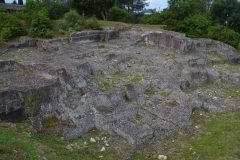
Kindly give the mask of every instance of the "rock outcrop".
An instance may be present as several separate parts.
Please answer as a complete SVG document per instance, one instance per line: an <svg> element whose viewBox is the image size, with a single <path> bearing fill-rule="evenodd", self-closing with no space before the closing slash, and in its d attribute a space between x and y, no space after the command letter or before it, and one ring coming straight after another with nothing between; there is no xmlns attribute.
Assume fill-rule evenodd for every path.
<svg viewBox="0 0 240 160"><path fill-rule="evenodd" d="M90 31L70 34L70 38L39 41L35 42L32 38L21 37L21 47L9 48L3 47L0 64L0 119L8 121L16 121L31 117L39 130L43 127L41 123L44 119L55 117L61 122L58 128L66 139L71 139L85 134L94 127L113 135L118 134L134 146L142 143L151 137L158 137L163 138L174 132L180 127L192 124L191 114L194 107L201 107L213 112L223 112L238 109L240 100L239 89L240 82L239 67L239 57L234 48L220 42L208 39L194 39L187 38L182 34L165 31L151 31L142 28L134 27L125 32L112 28L102 31ZM23 48L35 44L40 48ZM14 118L17 114L20 118ZM100 41L109 41L103 43Z"/></svg>

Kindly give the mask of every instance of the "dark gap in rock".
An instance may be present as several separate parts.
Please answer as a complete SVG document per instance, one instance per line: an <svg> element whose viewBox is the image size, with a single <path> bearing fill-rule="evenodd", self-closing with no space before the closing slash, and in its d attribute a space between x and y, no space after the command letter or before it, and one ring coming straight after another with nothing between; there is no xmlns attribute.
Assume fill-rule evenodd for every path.
<svg viewBox="0 0 240 160"><path fill-rule="evenodd" d="M24 108L20 108L20 109L13 111L7 112L9 113L4 112L0 114L0 120L10 122L19 122L23 120L27 119L27 116L26 116ZM9 110L14 110L12 109L11 109Z"/></svg>

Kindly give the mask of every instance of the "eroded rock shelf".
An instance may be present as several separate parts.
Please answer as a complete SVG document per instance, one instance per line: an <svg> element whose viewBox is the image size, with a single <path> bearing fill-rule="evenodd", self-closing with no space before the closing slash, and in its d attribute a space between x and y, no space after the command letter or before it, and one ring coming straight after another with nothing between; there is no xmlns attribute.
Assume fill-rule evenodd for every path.
<svg viewBox="0 0 240 160"><path fill-rule="evenodd" d="M194 39L187 38L182 34L166 31L153 31L142 28L133 27L121 29L109 28L103 31L90 31L71 34L70 38L39 41L26 37L20 37L20 43L2 46L0 57L0 119L11 121L11 116L17 115L12 113L17 113L19 120L30 117L37 130L43 129L42 121L50 117L55 117L61 122L58 127L66 139L71 139L83 135L95 127L112 135L118 134L134 146L142 143L153 136L163 138L169 135L181 127L192 124L191 116L193 108L204 108L213 112L224 112L238 109L240 100L240 75L239 56L234 48L220 42L208 39ZM12 117L12 121L16 120Z"/></svg>

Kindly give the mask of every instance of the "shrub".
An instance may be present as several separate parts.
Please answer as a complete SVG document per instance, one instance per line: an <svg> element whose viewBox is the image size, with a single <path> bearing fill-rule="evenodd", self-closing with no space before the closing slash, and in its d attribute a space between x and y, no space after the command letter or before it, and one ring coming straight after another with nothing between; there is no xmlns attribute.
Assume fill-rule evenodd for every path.
<svg viewBox="0 0 240 160"><path fill-rule="evenodd" d="M22 20L23 20L23 15L19 13L11 13L11 15L15 16L17 19Z"/></svg>
<svg viewBox="0 0 240 160"><path fill-rule="evenodd" d="M114 21L129 22L133 21L132 20L132 15L128 12L127 11L120 8L116 6L115 6L111 8L110 9L109 11L109 15L108 19Z"/></svg>
<svg viewBox="0 0 240 160"><path fill-rule="evenodd" d="M86 20L86 27L93 30L101 30L102 28L99 24L96 18L94 17L92 17Z"/></svg>
<svg viewBox="0 0 240 160"><path fill-rule="evenodd" d="M59 20L55 21L55 27L62 30L68 30L69 26L69 24L64 20Z"/></svg>
<svg viewBox="0 0 240 160"><path fill-rule="evenodd" d="M234 31L235 30L230 29L225 26L221 25L215 25L217 26L212 26L208 28L208 37L213 39L221 41L230 45L236 48L237 48L240 42L240 35L239 33Z"/></svg>
<svg viewBox="0 0 240 160"><path fill-rule="evenodd" d="M185 28L186 37L187 36L193 38L204 38L208 36L208 32L207 28L211 26L211 22L207 17L203 15L202 15L197 14L190 16L186 18L182 21L180 23L181 26Z"/></svg>
<svg viewBox="0 0 240 160"><path fill-rule="evenodd" d="M162 23L160 17L160 13L158 12L153 12L149 15L143 15L143 17L141 19L141 23L145 24L149 24L153 25L160 24Z"/></svg>
<svg viewBox="0 0 240 160"><path fill-rule="evenodd" d="M29 30L28 35L32 37L42 37L51 38L53 35L51 29L52 28L50 19L49 18L49 14L45 4L41 1L27 0L26 4L23 9L23 16L25 20L28 24L30 29Z"/></svg>
<svg viewBox="0 0 240 160"><path fill-rule="evenodd" d="M0 13L0 35L1 39L5 41L11 38L12 38L19 36L27 34L21 23L16 17L8 13L7 13L3 10L1 10Z"/></svg>
<svg viewBox="0 0 240 160"><path fill-rule="evenodd" d="M50 19L46 16L47 14L47 12L46 8L42 8L41 10L33 12L31 23L30 25L29 36L34 37L42 37L51 38L53 36L52 33L51 28L51 24Z"/></svg>
<svg viewBox="0 0 240 160"><path fill-rule="evenodd" d="M74 10L71 10L71 11L65 14L64 17L64 21L65 19L68 23L70 27L73 27L81 18L78 13Z"/></svg>
<svg viewBox="0 0 240 160"><path fill-rule="evenodd" d="M23 17L25 21L26 21L29 26L30 26L31 22L33 18L33 13L36 12L37 12L43 8L47 8L46 7L45 3L41 2L42 1L27 0L26 3L26 4L23 9ZM48 17L48 11L46 16Z"/></svg>

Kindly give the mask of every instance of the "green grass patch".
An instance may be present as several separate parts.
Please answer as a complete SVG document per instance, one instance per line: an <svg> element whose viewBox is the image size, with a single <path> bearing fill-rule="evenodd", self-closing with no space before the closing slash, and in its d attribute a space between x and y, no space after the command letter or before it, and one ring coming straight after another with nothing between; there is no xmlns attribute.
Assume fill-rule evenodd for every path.
<svg viewBox="0 0 240 160"><path fill-rule="evenodd" d="M143 78L142 76L136 76L132 78L132 80L131 78L129 82L134 83L141 81Z"/></svg>
<svg viewBox="0 0 240 160"><path fill-rule="evenodd" d="M112 77L114 77L116 79L120 79L125 77L128 76L123 74L119 72L112 75Z"/></svg>
<svg viewBox="0 0 240 160"><path fill-rule="evenodd" d="M152 97L155 93L153 89L150 89L145 92L145 93L148 97Z"/></svg>
<svg viewBox="0 0 240 160"><path fill-rule="evenodd" d="M160 95L164 97L168 97L171 93L165 92L166 91L162 91L161 90Z"/></svg>
<svg viewBox="0 0 240 160"><path fill-rule="evenodd" d="M239 129L240 125L239 120L240 114L240 110L235 112L219 114L214 115L210 113L208 113L211 118L211 122L207 122L205 117L198 114L193 114L193 118L197 124L193 124L200 126L201 134L198 135L191 138L183 134L175 134L163 141L165 145L168 152L168 159L175 159L200 159L204 160L207 159L216 160L223 159L223 160L227 159L240 158L240 131ZM177 142L173 142L174 140L178 139ZM181 132L185 131L182 128Z"/></svg>
<svg viewBox="0 0 240 160"><path fill-rule="evenodd" d="M11 59L15 56L14 55L10 53L8 54L0 55L0 60L6 60Z"/></svg>
<svg viewBox="0 0 240 160"><path fill-rule="evenodd" d="M208 58L212 59L210 58L219 59L223 60L223 57L215 51L210 51L212 52L208 54Z"/></svg>

